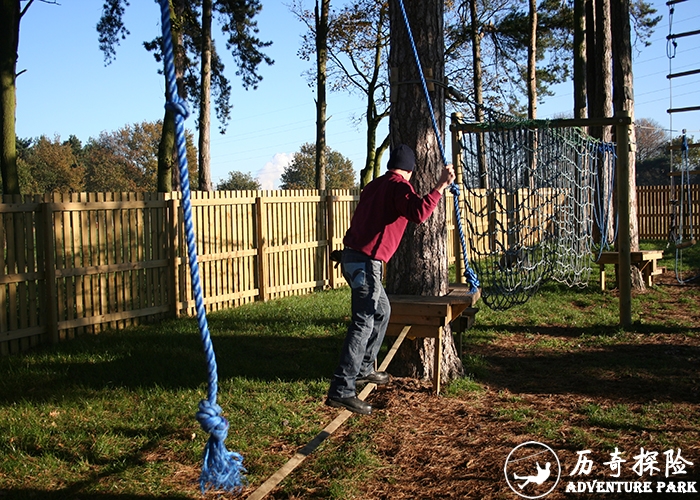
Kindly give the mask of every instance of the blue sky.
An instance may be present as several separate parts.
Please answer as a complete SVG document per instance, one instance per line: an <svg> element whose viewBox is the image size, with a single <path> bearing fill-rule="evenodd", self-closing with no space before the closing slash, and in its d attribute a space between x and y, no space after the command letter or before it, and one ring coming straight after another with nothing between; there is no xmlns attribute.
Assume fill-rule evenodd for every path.
<svg viewBox="0 0 700 500"><path fill-rule="evenodd" d="M21 138L59 135L63 140L72 134L85 141L103 131L111 132L129 124L160 119L163 115L164 86L158 63L142 46L143 41L152 39L160 33L158 4L151 0L133 0L126 11L125 22L130 34L117 49L117 59L107 67L99 50L95 27L100 17L102 1L63 0L59 6L35 1L21 23L18 71L24 71L17 79L17 133ZM300 60L297 55L304 27L289 11L285 3L263 0L263 10L258 19L261 39L274 42L267 52L275 61L275 65L259 69L264 79L257 90L245 91L235 78L233 61L224 54L224 60L232 80L232 117L226 135L218 134L214 118L211 149L213 182L218 182L234 170L248 172L259 178L265 188L276 188L284 166L303 143L315 141L315 94L302 74L312 63ZM685 127L690 135L700 136L700 112L675 114L671 120L666 112L672 95L674 107L700 105L700 76L674 79L671 93L668 80L669 60L666 55L666 36L669 32L668 11L664 1L654 0L653 4L664 17L652 38L652 45L634 56L636 118L650 118L677 131ZM364 163L364 133L352 122L362 114L363 104L359 98L331 92L328 99L328 146L351 159L357 172ZM672 62L672 73L700 68L700 36L679 39L676 57ZM571 112L573 101L571 83L556 86L556 95L539 104L538 117L545 118ZM700 23L696 0L677 4L673 24L673 33L697 30ZM194 117L185 124L194 131ZM219 49L223 54L226 48L220 43ZM311 7L313 0L304 0Z"/></svg>

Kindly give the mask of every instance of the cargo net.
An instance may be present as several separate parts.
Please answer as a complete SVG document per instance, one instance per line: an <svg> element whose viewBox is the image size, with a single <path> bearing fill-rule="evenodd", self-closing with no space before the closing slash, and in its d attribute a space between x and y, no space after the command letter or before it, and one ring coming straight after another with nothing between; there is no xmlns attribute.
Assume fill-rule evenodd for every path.
<svg viewBox="0 0 700 500"><path fill-rule="evenodd" d="M551 128L547 121L472 124L456 143L461 145L463 194L463 222L469 245L470 262L481 283L481 298L491 309L502 310L526 302L548 278L573 286L586 287L591 274L595 187L598 169L606 163L609 170L614 162L614 155L609 147L601 147L599 142L587 136L579 128Z"/></svg>

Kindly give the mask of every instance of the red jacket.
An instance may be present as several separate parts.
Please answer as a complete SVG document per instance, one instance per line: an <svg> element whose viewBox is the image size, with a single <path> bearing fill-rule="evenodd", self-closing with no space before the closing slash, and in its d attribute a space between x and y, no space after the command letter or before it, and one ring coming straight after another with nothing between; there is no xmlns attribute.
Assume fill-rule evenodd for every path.
<svg viewBox="0 0 700 500"><path fill-rule="evenodd" d="M361 193L359 203L352 218L350 227L343 240L345 246L364 253L372 258L387 262L393 255L398 247L408 222L422 223L431 215L441 198L441 193L435 189L422 198L417 195L412 185L396 172L390 169L386 174L370 182Z"/></svg>

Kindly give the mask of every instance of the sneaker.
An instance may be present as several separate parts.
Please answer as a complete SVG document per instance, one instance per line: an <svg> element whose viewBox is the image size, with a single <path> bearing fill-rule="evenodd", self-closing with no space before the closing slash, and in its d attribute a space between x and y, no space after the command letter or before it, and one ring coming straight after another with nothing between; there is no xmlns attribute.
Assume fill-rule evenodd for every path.
<svg viewBox="0 0 700 500"><path fill-rule="evenodd" d="M355 396L351 397L345 398L328 397L325 404L332 407L343 408L347 409L355 413L369 415L372 411L371 405L361 400Z"/></svg>
<svg viewBox="0 0 700 500"><path fill-rule="evenodd" d="M386 372L375 372L370 373L367 375L356 378L356 384L360 384L363 385L369 383L373 383L377 385L384 385L390 382L390 375Z"/></svg>

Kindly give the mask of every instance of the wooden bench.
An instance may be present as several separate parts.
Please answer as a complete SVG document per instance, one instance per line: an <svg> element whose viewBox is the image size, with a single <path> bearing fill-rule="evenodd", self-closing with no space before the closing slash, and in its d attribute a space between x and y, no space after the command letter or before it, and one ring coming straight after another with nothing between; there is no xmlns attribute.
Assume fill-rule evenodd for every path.
<svg viewBox="0 0 700 500"><path fill-rule="evenodd" d="M659 275L663 273L664 269L657 266L657 261L663 258L663 250L645 250L643 251L634 251L630 253L631 257L631 263L641 270L646 286L653 286L653 276ZM619 272L619 257L618 252L603 252L596 262L600 268L600 275L601 289L606 290L606 285L605 264L615 264L616 280Z"/></svg>
<svg viewBox="0 0 700 500"><path fill-rule="evenodd" d="M442 296L389 295L392 311L386 335L397 337L405 326L412 326L407 336L411 339L420 338L436 338L436 345L434 357L432 386L434 394L439 394L442 351L442 338L444 327L459 318L461 322L454 327L459 330L470 327L473 323L477 309L473 307L480 297L480 292L471 293L469 285L463 284L450 284L449 294Z"/></svg>

